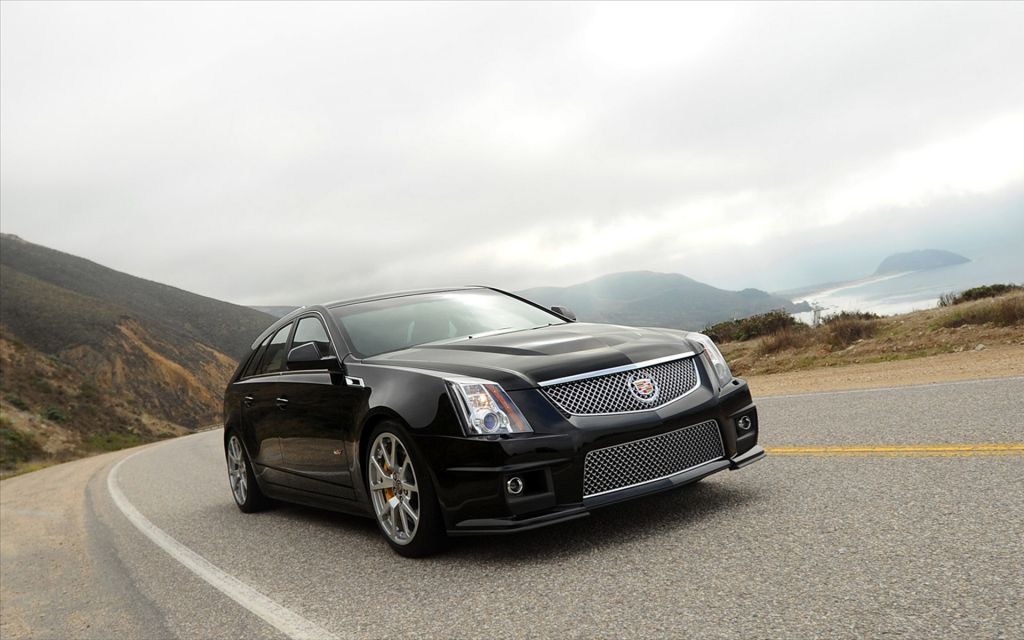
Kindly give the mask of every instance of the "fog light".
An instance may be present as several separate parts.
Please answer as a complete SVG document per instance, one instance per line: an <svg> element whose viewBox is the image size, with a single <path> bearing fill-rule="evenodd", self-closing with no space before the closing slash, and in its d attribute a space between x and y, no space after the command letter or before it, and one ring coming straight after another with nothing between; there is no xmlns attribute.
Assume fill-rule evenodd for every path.
<svg viewBox="0 0 1024 640"><path fill-rule="evenodd" d="M737 421L737 426L744 431L749 430L752 426L752 422L749 416L744 415L740 417Z"/></svg>
<svg viewBox="0 0 1024 640"><path fill-rule="evenodd" d="M523 491L524 487L524 483L522 479L518 477L511 477L507 482L507 491L511 494L515 495L519 495Z"/></svg>

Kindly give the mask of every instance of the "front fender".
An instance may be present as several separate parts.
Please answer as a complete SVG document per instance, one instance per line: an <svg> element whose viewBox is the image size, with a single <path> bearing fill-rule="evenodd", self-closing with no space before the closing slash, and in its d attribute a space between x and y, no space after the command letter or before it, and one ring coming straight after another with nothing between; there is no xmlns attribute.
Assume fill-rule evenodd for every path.
<svg viewBox="0 0 1024 640"><path fill-rule="evenodd" d="M368 445L368 436L379 423L386 420L397 422L413 436L428 435L462 436L463 431L449 395L443 374L430 371L348 362L346 366L346 376L358 379L364 386L354 417L351 455L354 486L362 501L366 495L363 463Z"/></svg>

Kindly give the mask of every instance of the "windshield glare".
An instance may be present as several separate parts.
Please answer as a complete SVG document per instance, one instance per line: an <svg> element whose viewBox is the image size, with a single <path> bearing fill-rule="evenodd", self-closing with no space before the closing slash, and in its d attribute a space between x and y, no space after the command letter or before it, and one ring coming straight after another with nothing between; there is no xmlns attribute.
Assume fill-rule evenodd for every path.
<svg viewBox="0 0 1024 640"><path fill-rule="evenodd" d="M346 333L358 356L367 357L433 342L450 342L487 334L494 334L564 323L558 316L512 297L490 290L480 289L451 291L404 296L335 307L329 310Z"/></svg>

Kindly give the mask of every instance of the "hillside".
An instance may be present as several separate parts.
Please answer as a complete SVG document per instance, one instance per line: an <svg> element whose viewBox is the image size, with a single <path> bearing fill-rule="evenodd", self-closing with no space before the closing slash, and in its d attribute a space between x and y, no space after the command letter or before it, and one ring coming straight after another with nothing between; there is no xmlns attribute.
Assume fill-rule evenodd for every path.
<svg viewBox="0 0 1024 640"><path fill-rule="evenodd" d="M185 432L220 419L223 386L253 337L274 320L262 313L121 273L81 258L26 242L14 236L0 236L0 433L4 451L0 465L8 469L24 459L66 459L92 451L109 449Z"/></svg>
<svg viewBox="0 0 1024 640"><path fill-rule="evenodd" d="M970 259L950 251L930 249L893 254L883 260L875 271L875 275L923 270L955 265L970 262Z"/></svg>
<svg viewBox="0 0 1024 640"><path fill-rule="evenodd" d="M158 321L177 332L236 358L245 352L253 336L272 320L267 315L248 307L232 304L119 272L88 260L27 242L13 235L0 234L0 264L41 281L105 304L125 309L136 315ZM17 332L19 327L7 326Z"/></svg>
<svg viewBox="0 0 1024 640"><path fill-rule="evenodd" d="M786 299L777 297L756 289L737 291L722 290L678 274L639 271L610 274L581 284L564 287L541 287L518 292L522 296L547 306L557 305L570 307L580 320L640 326L657 326L686 329L700 329L708 324L728 319L747 316L775 309L793 311L806 310Z"/></svg>

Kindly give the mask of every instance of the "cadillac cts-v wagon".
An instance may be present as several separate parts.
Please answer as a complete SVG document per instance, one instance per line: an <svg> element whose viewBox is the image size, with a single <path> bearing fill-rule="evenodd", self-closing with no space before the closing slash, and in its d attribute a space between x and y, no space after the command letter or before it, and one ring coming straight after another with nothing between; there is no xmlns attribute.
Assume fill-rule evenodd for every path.
<svg viewBox="0 0 1024 640"><path fill-rule="evenodd" d="M726 469L738 469L765 456L758 440L758 416L746 382L735 377L713 341L701 333L577 322L568 308L548 309L508 293L482 286L390 294L304 307L279 320L258 336L226 389L224 441L231 492L240 510L252 513L275 499L374 517L385 540L401 555L420 556L437 550L448 536L518 532L587 516L593 508L678 487Z"/></svg>

